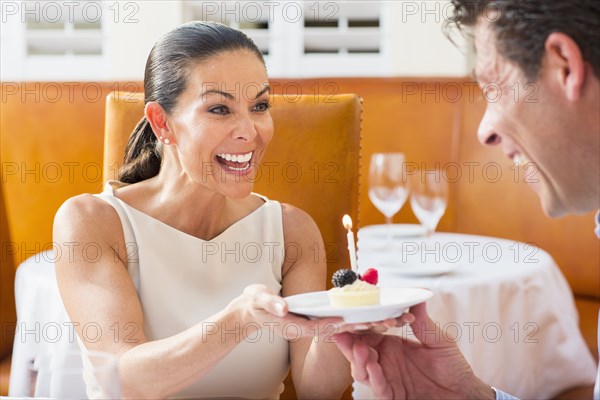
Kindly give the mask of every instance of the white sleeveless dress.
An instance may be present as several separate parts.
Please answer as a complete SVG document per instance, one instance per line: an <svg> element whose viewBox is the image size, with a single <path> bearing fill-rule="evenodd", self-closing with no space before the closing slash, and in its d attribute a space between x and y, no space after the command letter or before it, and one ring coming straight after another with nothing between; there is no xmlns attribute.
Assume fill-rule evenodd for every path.
<svg viewBox="0 0 600 400"><path fill-rule="evenodd" d="M145 334L149 341L167 338L206 320L210 316L222 310L250 284L261 283L280 294L281 289L284 248L281 203L259 196L266 202L253 212L210 241L205 241L182 232L133 208L114 196L113 187L125 185L118 182L108 182L101 194L95 195L114 206L122 223L127 250L128 270L136 288L143 309ZM245 340L239 339L240 343L209 372L198 381L170 398L278 398L283 389L283 381L289 368L288 342L265 328ZM217 324L206 321L209 330L227 340L238 340L233 333L223 332Z"/></svg>

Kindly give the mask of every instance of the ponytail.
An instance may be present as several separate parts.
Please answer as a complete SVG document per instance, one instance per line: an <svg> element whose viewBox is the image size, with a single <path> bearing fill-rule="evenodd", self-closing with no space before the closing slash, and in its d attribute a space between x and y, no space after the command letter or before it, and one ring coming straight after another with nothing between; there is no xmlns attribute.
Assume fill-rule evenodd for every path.
<svg viewBox="0 0 600 400"><path fill-rule="evenodd" d="M156 176L159 172L162 160L161 150L159 142L156 138L151 126L145 116L137 124L132 133L126 146L124 162L119 174L119 181L126 183L136 183Z"/></svg>

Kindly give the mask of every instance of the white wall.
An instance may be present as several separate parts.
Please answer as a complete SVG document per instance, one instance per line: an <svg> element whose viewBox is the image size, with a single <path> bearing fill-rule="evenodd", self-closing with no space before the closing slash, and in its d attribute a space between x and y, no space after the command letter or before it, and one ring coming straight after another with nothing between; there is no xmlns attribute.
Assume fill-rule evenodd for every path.
<svg viewBox="0 0 600 400"><path fill-rule="evenodd" d="M121 81L142 80L146 60L152 46L161 35L183 22L185 6L183 0L102 1L103 23L102 35L104 56L92 58L79 57L79 63L75 58L51 59L37 64L25 59L23 15L27 7L24 2L0 0L2 16L0 79L7 81L26 80L104 80ZM272 76L414 76L463 76L469 73L468 58L445 37L442 31L442 21L450 12L449 0L371 0L383 5L386 11L382 16L381 27L387 38L383 41L381 62L365 62L359 57L355 57L353 70L343 69L349 62L341 57L335 62L324 60L321 64L307 59L290 60L288 54L278 60L270 60L276 64L271 70L281 71ZM301 28L302 23L290 24L276 24L271 25L277 36L273 43L281 42L278 38L296 34L286 30ZM224 0L210 1L212 6L223 7ZM241 0L258 3L271 0ZM282 5L291 0L274 0ZM296 66L297 68L279 68L280 65ZM342 69L336 72L336 64ZM286 29L282 36L281 29Z"/></svg>
<svg viewBox="0 0 600 400"><path fill-rule="evenodd" d="M393 74L400 76L466 76L469 72L468 57L464 52L464 44L461 40L463 49L457 48L445 35L442 29L443 21L451 12L450 2L445 0L433 1L392 1L392 16L391 32L392 38L391 58ZM455 37L456 41L461 37Z"/></svg>
<svg viewBox="0 0 600 400"><path fill-rule="evenodd" d="M108 65L108 73L112 80L142 80L146 61L150 51L155 42L164 34L180 24L182 17L182 1L159 1L147 1L127 2L120 7L118 18L110 18L106 28L105 46ZM112 17L116 16L112 13Z"/></svg>

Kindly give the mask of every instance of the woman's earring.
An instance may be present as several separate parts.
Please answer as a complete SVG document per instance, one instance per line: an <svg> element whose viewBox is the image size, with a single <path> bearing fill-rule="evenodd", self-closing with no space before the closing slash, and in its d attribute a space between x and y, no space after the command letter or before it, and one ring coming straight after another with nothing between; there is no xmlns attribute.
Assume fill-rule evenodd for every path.
<svg viewBox="0 0 600 400"><path fill-rule="evenodd" d="M165 138L164 141L164 143L168 145L170 142L171 141L167 138Z"/></svg>

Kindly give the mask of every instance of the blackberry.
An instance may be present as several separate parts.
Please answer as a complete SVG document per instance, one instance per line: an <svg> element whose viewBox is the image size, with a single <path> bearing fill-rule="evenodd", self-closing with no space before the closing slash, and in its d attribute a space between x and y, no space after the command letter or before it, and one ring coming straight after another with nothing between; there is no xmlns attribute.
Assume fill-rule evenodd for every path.
<svg viewBox="0 0 600 400"><path fill-rule="evenodd" d="M334 273L332 278L332 282L335 287L342 287L346 285L350 285L357 280L357 276L355 272L349 269L340 269Z"/></svg>

